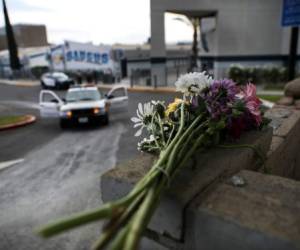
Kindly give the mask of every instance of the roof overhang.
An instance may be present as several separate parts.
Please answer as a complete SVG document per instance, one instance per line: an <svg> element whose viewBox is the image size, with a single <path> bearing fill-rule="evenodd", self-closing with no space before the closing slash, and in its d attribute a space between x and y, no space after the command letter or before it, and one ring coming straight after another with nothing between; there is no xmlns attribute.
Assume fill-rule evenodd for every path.
<svg viewBox="0 0 300 250"><path fill-rule="evenodd" d="M199 18L212 17L216 16L217 11L213 10L167 10L167 12L177 14L184 15L188 17L195 18Z"/></svg>

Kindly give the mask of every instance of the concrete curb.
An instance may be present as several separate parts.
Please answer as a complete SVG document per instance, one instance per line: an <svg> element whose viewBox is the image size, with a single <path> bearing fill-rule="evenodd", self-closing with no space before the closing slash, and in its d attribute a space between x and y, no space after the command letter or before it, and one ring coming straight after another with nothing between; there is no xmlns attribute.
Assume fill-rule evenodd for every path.
<svg viewBox="0 0 300 250"><path fill-rule="evenodd" d="M23 87L33 87L38 86L40 85L38 81L30 80L14 80L0 79L0 83L2 84L14 86Z"/></svg>
<svg viewBox="0 0 300 250"><path fill-rule="evenodd" d="M28 125L34 123L36 121L36 117L32 115L25 115L25 117L24 121L17 122L15 123L2 126L0 126L0 131L2 131L6 130L20 127Z"/></svg>

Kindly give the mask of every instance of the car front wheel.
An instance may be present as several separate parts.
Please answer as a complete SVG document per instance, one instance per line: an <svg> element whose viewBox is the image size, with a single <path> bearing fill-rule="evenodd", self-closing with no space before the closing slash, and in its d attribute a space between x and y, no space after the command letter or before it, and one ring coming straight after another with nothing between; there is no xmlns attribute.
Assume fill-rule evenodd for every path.
<svg viewBox="0 0 300 250"><path fill-rule="evenodd" d="M109 115L107 114L105 114L103 118L103 122L102 120L103 125L108 125L109 123Z"/></svg>
<svg viewBox="0 0 300 250"><path fill-rule="evenodd" d="M68 121L61 119L60 121L60 125L61 129L65 129L69 127L69 125Z"/></svg>

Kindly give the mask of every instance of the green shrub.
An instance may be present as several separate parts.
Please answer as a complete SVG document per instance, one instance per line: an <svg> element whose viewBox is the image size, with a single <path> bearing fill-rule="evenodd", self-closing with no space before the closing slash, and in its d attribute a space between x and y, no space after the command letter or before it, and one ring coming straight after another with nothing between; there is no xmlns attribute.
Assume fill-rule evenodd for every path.
<svg viewBox="0 0 300 250"><path fill-rule="evenodd" d="M237 84L243 84L245 81L245 72L244 68L237 66L232 66L229 70L229 78L233 79Z"/></svg>
<svg viewBox="0 0 300 250"><path fill-rule="evenodd" d="M34 77L38 79L45 73L49 71L49 68L46 66L37 66L32 68L31 67L31 72Z"/></svg>
<svg viewBox="0 0 300 250"><path fill-rule="evenodd" d="M287 81L287 69L282 67L247 67L237 66L233 66L229 68L228 74L229 78L233 79L237 84L245 84L249 82L251 82L257 84L276 84L283 83Z"/></svg>

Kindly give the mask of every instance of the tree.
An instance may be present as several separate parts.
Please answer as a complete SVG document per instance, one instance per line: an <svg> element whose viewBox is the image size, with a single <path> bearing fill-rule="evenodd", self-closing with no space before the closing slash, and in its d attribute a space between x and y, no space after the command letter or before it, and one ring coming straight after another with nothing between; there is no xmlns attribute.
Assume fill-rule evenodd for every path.
<svg viewBox="0 0 300 250"><path fill-rule="evenodd" d="M5 0L2 1L3 5L3 9L5 22L5 28L6 32L7 42L9 53L10 62L10 66L12 70L18 70L22 67L21 66L18 56L18 50L14 35L12 27L10 23L10 22L6 5Z"/></svg>
<svg viewBox="0 0 300 250"><path fill-rule="evenodd" d="M198 67L197 61L198 57L198 50L199 52L198 45L198 32L200 32L200 18L198 17L186 17L184 18L178 17L173 20L177 20L185 23L193 28L193 37L192 50L190 64L190 70L192 70Z"/></svg>

